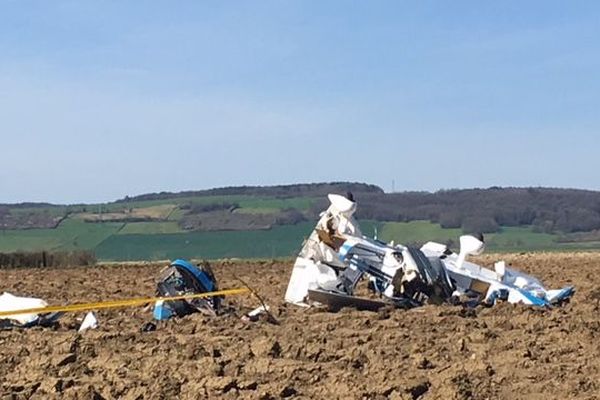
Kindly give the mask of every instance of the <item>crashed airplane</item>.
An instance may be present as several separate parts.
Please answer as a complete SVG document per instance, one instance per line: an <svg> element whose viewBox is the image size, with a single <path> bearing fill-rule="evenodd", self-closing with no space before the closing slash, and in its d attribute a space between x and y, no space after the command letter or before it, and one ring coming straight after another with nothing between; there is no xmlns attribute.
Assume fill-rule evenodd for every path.
<svg viewBox="0 0 600 400"><path fill-rule="evenodd" d="M295 262L285 296L287 302L304 306L313 301L325 304L333 309L348 306L364 309L377 309L391 303L398 307L408 308L426 304L438 304L444 302L458 302L465 298L492 305L498 301L543 306L558 304L567 300L574 294L574 288L568 287L557 290L548 290L535 278L506 267L505 262L497 262L493 271L466 261L467 256L481 254L485 248L483 237L465 235L460 238L461 250L457 255L442 244L430 242L420 248L390 244L363 236L353 215L357 208L351 194L346 197L334 194L329 194L330 207L321 214L316 227L306 241ZM354 293L358 283L364 276L369 279L369 288L383 300L356 297Z"/></svg>

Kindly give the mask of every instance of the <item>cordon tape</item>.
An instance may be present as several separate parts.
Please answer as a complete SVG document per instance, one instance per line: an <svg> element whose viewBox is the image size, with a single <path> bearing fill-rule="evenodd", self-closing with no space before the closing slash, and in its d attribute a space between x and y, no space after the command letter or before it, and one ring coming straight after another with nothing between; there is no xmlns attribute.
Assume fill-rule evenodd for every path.
<svg viewBox="0 0 600 400"><path fill-rule="evenodd" d="M185 300L210 297L219 296L228 296L251 292L248 288L236 288L231 289L209 292L167 297L160 297L138 298L119 300L113 300L98 302L73 304L69 305L41 307L26 309L6 311L0 311L0 317L7 317L25 314L34 314L58 312L67 312L88 311L104 309L139 306L160 301L166 301Z"/></svg>

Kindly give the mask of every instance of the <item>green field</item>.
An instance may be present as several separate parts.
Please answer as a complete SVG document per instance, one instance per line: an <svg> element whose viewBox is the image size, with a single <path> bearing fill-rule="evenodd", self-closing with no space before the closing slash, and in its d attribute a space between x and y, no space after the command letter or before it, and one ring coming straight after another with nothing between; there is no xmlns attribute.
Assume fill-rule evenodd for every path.
<svg viewBox="0 0 600 400"><path fill-rule="evenodd" d="M109 260L129 260L166 259L178 257L199 258L255 258L288 257L296 255L304 240L310 233L314 225L312 221L291 226L279 226L270 230L248 231L194 232L177 233L151 234L147 231L137 234L125 234L123 229L118 235L110 236L96 248L97 258ZM458 238L462 233L460 229L443 229L439 225L421 221L406 223L366 221L360 221L363 234L373 237L376 231L379 239L386 241L393 241L398 244L408 244L419 245L430 240L449 244L454 250L458 250ZM555 242L556 236L534 232L529 228L507 228L500 232L486 236L487 247L490 251L561 250L598 248L598 243L588 246L584 243L559 244ZM151 225L155 223L141 223Z"/></svg>
<svg viewBox="0 0 600 400"><path fill-rule="evenodd" d="M256 207L254 208L243 208L235 209L234 211L235 213L252 214L276 214L278 213L282 210L278 208L270 208L266 207L262 208Z"/></svg>
<svg viewBox="0 0 600 400"><path fill-rule="evenodd" d="M486 235L487 248L491 250L506 251L517 251L525 249L532 250L542 250L565 249L576 247L578 246L569 247L562 243L556 243L558 236L549 234L532 232L531 228L521 227L503 227L501 232ZM577 245L581 245L579 242Z"/></svg>
<svg viewBox="0 0 600 400"><path fill-rule="evenodd" d="M309 235L314 224L308 222L295 225L279 226L270 230L252 231L237 231L197 232L149 235L145 234L137 234L115 235L108 238L95 249L98 259L119 261L128 260L137 260L187 258L204 258L208 259L225 258L261 258L290 257L296 255L301 248L303 239Z"/></svg>
<svg viewBox="0 0 600 400"><path fill-rule="evenodd" d="M177 222L171 221L165 222L136 222L126 223L123 227L118 233L119 235L132 234L143 234L147 235L160 234L165 234L178 233L182 231Z"/></svg>
<svg viewBox="0 0 600 400"><path fill-rule="evenodd" d="M66 219L55 229L4 230L0 231L0 252L28 251L45 250L51 251L85 249L93 249L104 240L118 231L124 225L121 223L86 223L77 219Z"/></svg>
<svg viewBox="0 0 600 400"><path fill-rule="evenodd" d="M450 240L458 242L458 238L462 233L461 229L443 229L437 224L430 223L429 221L414 221L406 223L394 222L383 223L379 231L379 239L386 241L392 240L396 243L423 243L429 241L435 241L445 243Z"/></svg>
<svg viewBox="0 0 600 400"><path fill-rule="evenodd" d="M216 258L236 257L245 258L261 258L293 256L299 249L303 240L310 232L315 223L307 222L290 226L278 226L270 230L250 231L182 232L176 221L121 223L86 223L78 219L72 218L64 221L55 229L8 230L0 232L0 252L10 252L22 250L69 250L82 249L95 251L99 259L112 260L136 260L159 259L175 257ZM365 235L402 244L420 244L430 240L451 244L452 248L457 249L461 229L444 229L437 225L422 220L407 223L366 221L361 221L361 229ZM500 233L486 235L487 249L494 251L548 250L592 249L600 247L600 243L556 243L557 235L535 233L529 228L504 227Z"/></svg>

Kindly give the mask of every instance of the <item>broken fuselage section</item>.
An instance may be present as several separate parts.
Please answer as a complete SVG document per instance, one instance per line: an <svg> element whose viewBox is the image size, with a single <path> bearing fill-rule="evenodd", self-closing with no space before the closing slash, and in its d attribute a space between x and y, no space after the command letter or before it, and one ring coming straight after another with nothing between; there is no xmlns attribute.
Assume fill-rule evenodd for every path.
<svg viewBox="0 0 600 400"><path fill-rule="evenodd" d="M295 263L285 297L287 302L306 306L311 298L327 298L326 294L331 294L330 298L339 303L352 296L359 281L364 277L368 277L370 289L398 307L413 307L428 302L442 302L452 295L454 288L440 260L436 258L429 260L421 250L405 246L389 244L363 236L353 215L356 209L356 203L351 199L339 195L329 194L330 206L321 216L314 230L306 241ZM372 303L373 308L378 308Z"/></svg>
<svg viewBox="0 0 600 400"><path fill-rule="evenodd" d="M209 264L203 264L195 265L185 260L177 259L161 271L157 284L157 294L163 297L169 297L191 295L217 291L218 287L217 281ZM210 296L212 297L202 298L171 300L160 300L155 303L153 314L155 319L160 321L169 319L174 316L181 317L196 312L200 312L206 315L214 316L219 313L222 297L220 296Z"/></svg>
<svg viewBox="0 0 600 400"><path fill-rule="evenodd" d="M494 264L494 269L489 269L465 260L470 255L479 255L483 253L485 246L482 236L463 235L460 239L461 248L458 254L448 249L446 245L433 242L426 243L420 250L430 258L437 258L443 263L445 268L456 287L457 291L454 295L464 295L488 305L493 305L500 301L506 301L510 303L520 303L536 306L549 306L558 305L570 299L575 293L574 287L568 286L561 289L546 289L542 283L536 278L512 268L508 267L504 261L499 261Z"/></svg>

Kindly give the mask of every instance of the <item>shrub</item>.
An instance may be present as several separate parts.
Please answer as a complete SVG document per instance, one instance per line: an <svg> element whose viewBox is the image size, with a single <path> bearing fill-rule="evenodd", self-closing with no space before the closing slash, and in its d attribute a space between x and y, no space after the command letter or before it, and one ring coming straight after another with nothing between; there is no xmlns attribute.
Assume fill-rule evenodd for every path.
<svg viewBox="0 0 600 400"><path fill-rule="evenodd" d="M51 267L82 266L88 266L96 264L96 258L94 253L89 251L53 252L48 252L42 251L40 252L26 252L0 253L0 268L40 267L42 268Z"/></svg>

